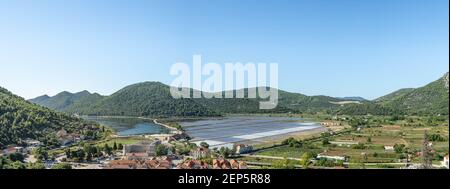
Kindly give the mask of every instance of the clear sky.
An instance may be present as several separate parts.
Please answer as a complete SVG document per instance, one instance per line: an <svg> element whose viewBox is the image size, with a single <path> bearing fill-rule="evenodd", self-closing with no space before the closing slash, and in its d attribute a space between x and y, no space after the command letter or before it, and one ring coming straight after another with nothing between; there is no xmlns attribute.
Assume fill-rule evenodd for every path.
<svg viewBox="0 0 450 189"><path fill-rule="evenodd" d="M129 1L99 0L0 0L0 85L25 98L30 98L45 94L53 95L64 90L74 92L86 90L108 95L127 85L144 81L160 81L169 85L175 77L169 75L170 66L177 62L191 62L193 54L201 54L205 62L279 62L279 87L284 90L310 95L359 96L372 99L400 88L421 86L441 77L449 68L449 9L448 0L254 0L133 0Z"/></svg>

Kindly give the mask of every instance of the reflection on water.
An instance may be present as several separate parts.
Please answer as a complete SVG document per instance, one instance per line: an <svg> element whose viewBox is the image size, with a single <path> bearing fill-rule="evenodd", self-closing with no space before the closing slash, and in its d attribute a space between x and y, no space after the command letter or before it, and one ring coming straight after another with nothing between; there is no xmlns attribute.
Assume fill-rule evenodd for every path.
<svg viewBox="0 0 450 189"><path fill-rule="evenodd" d="M82 118L87 120L94 121L100 124L112 128L120 136L127 136L147 134L153 134L168 133L167 128L161 126L156 124L151 120L136 118L112 117L101 117L87 116Z"/></svg>

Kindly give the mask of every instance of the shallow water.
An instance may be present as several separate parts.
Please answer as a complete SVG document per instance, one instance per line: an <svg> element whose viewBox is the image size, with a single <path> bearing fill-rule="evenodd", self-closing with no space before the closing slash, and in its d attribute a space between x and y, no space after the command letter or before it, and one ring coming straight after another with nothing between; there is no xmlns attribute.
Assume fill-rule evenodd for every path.
<svg viewBox="0 0 450 189"><path fill-rule="evenodd" d="M253 140L271 136L282 135L295 132L299 132L314 129L322 127L318 123L304 122L302 118L280 117L258 116L233 116L220 119L215 119L186 122L182 122L180 123L186 131L192 138L194 142L206 142L212 146L228 146L233 143L237 143L249 140Z"/></svg>

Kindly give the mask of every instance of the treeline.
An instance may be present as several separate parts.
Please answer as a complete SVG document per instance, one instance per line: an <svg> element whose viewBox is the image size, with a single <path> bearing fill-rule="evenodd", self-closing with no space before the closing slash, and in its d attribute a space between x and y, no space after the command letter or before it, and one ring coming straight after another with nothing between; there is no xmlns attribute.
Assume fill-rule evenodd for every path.
<svg viewBox="0 0 450 189"><path fill-rule="evenodd" d="M405 113L404 111L397 109L378 104L372 103L366 103L362 104L351 104L345 105L340 108L336 111L336 114L341 115L385 115L383 116L392 115L404 115Z"/></svg>

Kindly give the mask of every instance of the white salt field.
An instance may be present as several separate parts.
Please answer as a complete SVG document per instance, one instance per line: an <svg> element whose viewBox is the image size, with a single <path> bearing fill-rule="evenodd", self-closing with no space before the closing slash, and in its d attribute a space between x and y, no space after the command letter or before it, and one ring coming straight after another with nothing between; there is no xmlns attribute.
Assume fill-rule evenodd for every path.
<svg viewBox="0 0 450 189"><path fill-rule="evenodd" d="M314 123L303 123L301 118L278 117L258 116L234 116L221 119L204 120L189 122L182 122L180 123L192 139L192 141L198 144L202 142L207 142L212 147L220 147L224 146L231 147L234 143L238 143L246 141L255 140L263 138L310 130L320 128L320 124Z"/></svg>

